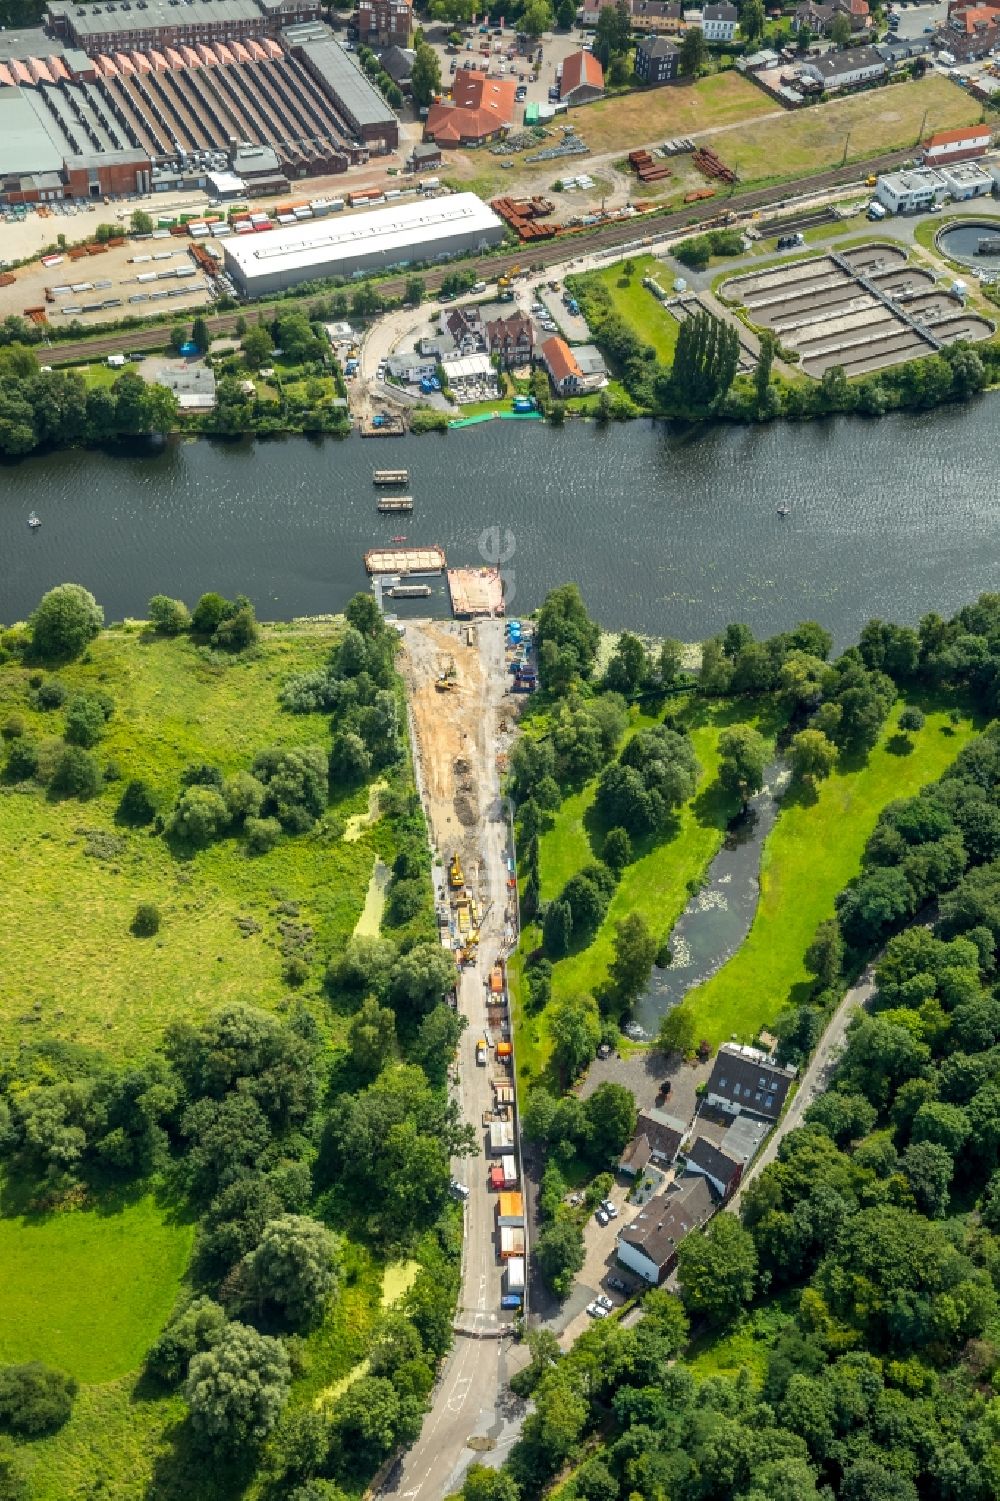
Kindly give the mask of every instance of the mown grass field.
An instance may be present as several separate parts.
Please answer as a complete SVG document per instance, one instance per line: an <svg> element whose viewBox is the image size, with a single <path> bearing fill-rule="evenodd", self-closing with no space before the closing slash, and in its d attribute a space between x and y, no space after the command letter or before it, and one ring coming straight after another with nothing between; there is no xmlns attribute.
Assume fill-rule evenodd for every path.
<svg viewBox="0 0 1000 1501"><path fill-rule="evenodd" d="M188 1262L194 1231L193 1224L180 1222L150 1193L122 1205L109 1204L43 1215L0 1218L0 1364L39 1360L69 1372L83 1383L101 1383L116 1380L136 1367L169 1315Z"/></svg>
<svg viewBox="0 0 1000 1501"><path fill-rule="evenodd" d="M714 127L731 124L774 112L777 107L763 92L733 70L700 79L696 84L664 89L641 90L590 105L580 115L576 127L594 154L618 150L625 154L628 150L661 137L685 136Z"/></svg>
<svg viewBox="0 0 1000 1501"><path fill-rule="evenodd" d="M970 719L953 726L944 710L927 707L925 728L908 738L913 748L904 755L892 746L902 702L897 705L879 742L863 765L838 768L811 799L790 794L763 849L759 906L751 931L741 949L717 974L687 997L697 1017L697 1034L716 1044L734 1034L747 1041L804 992L808 979L803 958L819 923L833 915L835 894L860 870L861 855L882 808L893 799L906 797L940 776L975 731Z"/></svg>
<svg viewBox="0 0 1000 1501"><path fill-rule="evenodd" d="M38 1034L95 1045L117 1057L137 1057L154 1045L170 1020L200 1017L219 1004L238 998L273 1007L288 993L283 981L279 903L296 903L300 922L313 928L314 977L304 992L317 992L325 959L351 933L362 910L373 862L387 836L377 822L352 843L341 838L343 823L367 805L364 790L332 808L325 822L255 859L229 838L179 859L161 836L116 825L115 812L125 779L140 775L152 787L164 813L173 805L184 765L207 760L227 774L250 765L256 752L272 744L292 745L329 738L326 717L288 715L278 705L277 692L286 674L318 665L330 649L336 627L264 628L259 652L218 666L204 660L187 639L148 639L139 630L108 632L95 642L87 660L60 672L68 687L100 689L112 695L117 706L98 754L117 763L122 777L91 802L51 800L36 787L0 785L0 843L17 878L0 884L0 1036L10 1043ZM35 735L59 735L62 711L42 713L29 706L21 669L0 669L0 722L16 711ZM155 939L137 940L129 931L137 903L146 900L159 906L163 924ZM97 836L111 836L111 858L88 856Z"/></svg>
<svg viewBox="0 0 1000 1501"><path fill-rule="evenodd" d="M624 276L621 264L612 265L598 272L589 273L583 280L599 283L608 291L615 312L627 324L637 337L654 348L660 361L668 365L672 362L680 325L642 282L645 277L652 276L668 291L672 274L664 263L650 254L633 258L631 276Z"/></svg>
<svg viewBox="0 0 1000 1501"><path fill-rule="evenodd" d="M718 737L728 725L755 720L748 705L692 699L684 711L702 770L695 796L681 809L664 839L650 838L636 845L634 861L626 868L594 942L554 964L551 1003L580 992L593 994L605 981L613 958L615 925L632 911L641 914L659 941L665 940L688 900L690 884L698 881L719 847L735 806L718 785ZM596 778L563 802L539 844L539 871L543 900L556 896L569 877L600 854L603 832L593 811ZM518 1072L526 1081L544 1074L551 1048L548 1018L550 1007L532 1016L524 1011L519 964L514 964ZM539 942L537 927L527 931L521 947L527 953ZM631 724L628 734L654 721L644 717ZM763 733L774 734L774 723L757 723Z"/></svg>

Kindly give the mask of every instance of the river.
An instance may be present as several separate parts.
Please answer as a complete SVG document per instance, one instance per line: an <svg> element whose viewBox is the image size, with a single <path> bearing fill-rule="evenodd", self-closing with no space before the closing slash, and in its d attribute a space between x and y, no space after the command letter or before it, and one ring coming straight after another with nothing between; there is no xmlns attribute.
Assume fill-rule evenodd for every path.
<svg viewBox="0 0 1000 1501"><path fill-rule="evenodd" d="M70 578L91 587L112 619L141 614L155 591L194 601L206 589L250 594L262 619L337 611L365 582L363 550L404 531L412 543L440 543L454 564L500 561L507 573L513 611L532 609L556 583L577 580L593 613L607 625L696 640L736 618L767 634L805 618L818 618L846 645L872 614L912 622L930 608L946 614L1000 581L1000 537L995 432L1000 402L991 395L967 406L871 421L844 418L746 429L721 426L680 434L648 421L605 427L573 421L558 431L539 424L495 422L441 436L387 440L176 441L145 452L67 452L0 466L0 621L24 618L47 587ZM416 505L412 518L375 515L372 466L409 466ZM33 534L25 523L33 508L44 524Z"/></svg>

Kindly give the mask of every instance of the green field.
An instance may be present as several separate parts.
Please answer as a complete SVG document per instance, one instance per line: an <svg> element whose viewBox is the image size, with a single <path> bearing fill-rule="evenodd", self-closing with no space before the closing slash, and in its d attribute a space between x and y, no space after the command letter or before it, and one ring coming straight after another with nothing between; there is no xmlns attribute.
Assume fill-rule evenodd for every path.
<svg viewBox="0 0 1000 1501"><path fill-rule="evenodd" d="M819 923L833 915L835 894L859 872L862 853L882 808L893 799L906 797L939 777L975 731L969 719L953 726L946 712L927 707L926 727L911 737L911 753L902 755L892 748L896 722L903 705L898 704L878 745L860 768L837 769L811 800L790 793L763 850L759 907L750 934L738 953L714 976L687 998L697 1017L697 1034L717 1044L733 1034L748 1041L794 1000L804 998L809 979L803 958Z"/></svg>
<svg viewBox="0 0 1000 1501"><path fill-rule="evenodd" d="M186 1268L194 1233L193 1223L178 1223L154 1197L148 1194L130 1203L0 1219L0 1364L39 1360L67 1371L86 1384L113 1381L137 1367L169 1314Z"/></svg>
<svg viewBox="0 0 1000 1501"><path fill-rule="evenodd" d="M774 734L774 724L757 722L750 705L692 699L685 713L702 771L695 797L681 809L665 840L648 839L636 845L634 861L626 868L601 926L592 944L554 964L552 1001L583 992L593 994L605 980L612 960L615 925L632 911L641 914L658 940L665 940L690 897L689 885L698 881L719 847L735 807L718 786L718 736L730 724L755 721L764 733ZM592 811L596 778L561 804L552 826L539 841L539 873L543 901L554 897L572 874L599 854L602 832ZM544 1073L551 1047L546 1010L532 1017L516 999L519 1074L527 1080ZM528 952L537 941L537 929L530 929L521 948ZM633 722L630 733L652 722L644 717ZM514 974L516 998L520 971L515 963Z"/></svg>
<svg viewBox="0 0 1000 1501"><path fill-rule="evenodd" d="M69 688L89 687L110 693L117 705L98 754L116 761L122 777L91 802L51 800L35 788L0 786L0 840L19 877L0 887L0 1035L11 1042L34 1036L40 1024L47 1036L93 1044L116 1056L138 1056L154 1044L171 1019L202 1016L221 1003L238 998L275 1006L285 995L278 902L297 904L297 921L313 928L314 978L304 990L317 993L325 957L352 932L362 909L375 856L391 836L376 822L352 842L341 838L346 819L367 807L364 789L333 808L324 823L254 859L228 838L179 859L161 837L114 823L123 780L139 775L149 783L167 813L178 791L180 769L190 762L209 761L227 774L250 765L256 752L270 745L324 740L330 731L324 715L288 715L278 706L277 693L286 674L320 665L337 633L333 626L264 627L259 651L221 664L206 660L188 639L151 639L137 629L105 633L91 648L88 659L59 673ZM41 713L29 705L22 669L0 668L0 723L16 710L38 737L60 734L62 712ZM154 940L136 940L128 930L136 903L151 900L161 909L162 927Z"/></svg>
<svg viewBox="0 0 1000 1501"><path fill-rule="evenodd" d="M584 283L600 283L610 295L614 313L621 317L639 339L652 346L661 362L671 365L680 324L660 303L653 293L642 284L646 276L654 277L665 290L669 290L671 272L665 264L650 254L632 258L632 274L625 277L621 263L576 279Z"/></svg>

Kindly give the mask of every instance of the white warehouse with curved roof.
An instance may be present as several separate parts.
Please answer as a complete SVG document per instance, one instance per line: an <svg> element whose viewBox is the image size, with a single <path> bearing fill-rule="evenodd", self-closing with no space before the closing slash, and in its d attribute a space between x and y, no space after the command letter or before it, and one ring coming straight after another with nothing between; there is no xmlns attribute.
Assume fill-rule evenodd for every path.
<svg viewBox="0 0 1000 1501"><path fill-rule="evenodd" d="M332 220L326 218L269 232L224 240L222 246L227 272L246 297L254 298L286 290L304 281L378 271L485 249L503 240L504 223L473 193L462 193L434 199L426 198Z"/></svg>

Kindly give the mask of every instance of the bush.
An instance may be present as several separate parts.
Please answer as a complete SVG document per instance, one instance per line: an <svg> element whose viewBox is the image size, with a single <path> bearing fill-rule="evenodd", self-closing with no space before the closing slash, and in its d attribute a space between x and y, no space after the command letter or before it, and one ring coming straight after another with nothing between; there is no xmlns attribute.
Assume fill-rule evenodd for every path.
<svg viewBox="0 0 1000 1501"><path fill-rule="evenodd" d="M104 705L99 699L92 695L84 693L77 693L72 696L67 704L65 722L65 738L69 743L87 748L91 748L98 743L103 734L107 716Z"/></svg>
<svg viewBox="0 0 1000 1501"><path fill-rule="evenodd" d="M276 818L248 818L244 825L248 850L252 855L263 855L274 848L280 840L282 832L281 826Z"/></svg>
<svg viewBox="0 0 1000 1501"><path fill-rule="evenodd" d="M47 592L29 619L33 650L38 657L45 659L71 659L80 655L104 625L104 612L90 592L78 584L63 584Z"/></svg>
<svg viewBox="0 0 1000 1501"><path fill-rule="evenodd" d="M182 793L168 822L168 832L176 838L195 844L206 844L227 829L229 822L229 811L221 794L213 788L196 785L190 787Z"/></svg>
<svg viewBox="0 0 1000 1501"><path fill-rule="evenodd" d="M146 783L140 779L134 779L129 781L124 790L117 811L118 821L137 826L147 825L154 820L157 810L152 795Z"/></svg>
<svg viewBox="0 0 1000 1501"><path fill-rule="evenodd" d="M68 697L68 690L65 684L57 677L50 677L43 680L38 686L35 695L35 703L38 708L46 711L61 707Z"/></svg>
<svg viewBox="0 0 1000 1501"><path fill-rule="evenodd" d="M297 988L304 984L308 978L310 973L309 963L300 956L294 955L287 959L283 968L283 978L288 985Z"/></svg>
<svg viewBox="0 0 1000 1501"><path fill-rule="evenodd" d="M9 747L5 763L5 775L8 781L16 783L28 780L37 773L39 762L39 753L37 744L31 740L23 738L12 741Z"/></svg>
<svg viewBox="0 0 1000 1501"><path fill-rule="evenodd" d="M189 1363L194 1355L212 1347L221 1336L226 1327L227 1320L221 1307L210 1298L204 1296L196 1299L183 1312L173 1319L153 1346L147 1357L147 1369L164 1382L175 1386L186 1374Z"/></svg>
<svg viewBox="0 0 1000 1501"><path fill-rule="evenodd" d="M191 613L183 602L164 595L155 595L150 600L148 606L149 619L155 630L166 635L178 635L191 627Z"/></svg>
<svg viewBox="0 0 1000 1501"><path fill-rule="evenodd" d="M20 738L24 735L26 726L22 715L12 714L7 719L0 730L3 738L8 741Z"/></svg>
<svg viewBox="0 0 1000 1501"><path fill-rule="evenodd" d="M51 783L54 790L83 799L93 797L100 791L103 784L101 769L96 757L90 752L76 745L68 745L56 761Z"/></svg>
<svg viewBox="0 0 1000 1501"><path fill-rule="evenodd" d="M14 1433L33 1436L52 1431L62 1426L69 1418L77 1388L77 1382L66 1373L48 1368L38 1361L26 1364L0 1367L0 1425Z"/></svg>
<svg viewBox="0 0 1000 1501"><path fill-rule="evenodd" d="M159 909L152 903L140 903L132 920L131 929L134 936L141 937L152 937L159 931L161 920Z"/></svg>
<svg viewBox="0 0 1000 1501"><path fill-rule="evenodd" d="M212 645L220 649L232 652L239 652L245 650L256 643L259 637L259 629L253 609L249 604L245 604L222 621L212 636Z"/></svg>

